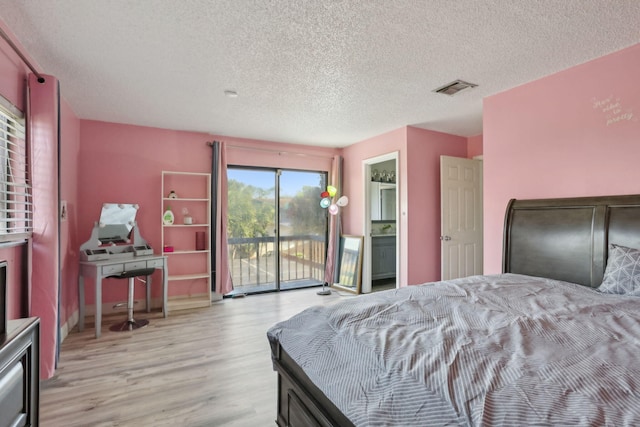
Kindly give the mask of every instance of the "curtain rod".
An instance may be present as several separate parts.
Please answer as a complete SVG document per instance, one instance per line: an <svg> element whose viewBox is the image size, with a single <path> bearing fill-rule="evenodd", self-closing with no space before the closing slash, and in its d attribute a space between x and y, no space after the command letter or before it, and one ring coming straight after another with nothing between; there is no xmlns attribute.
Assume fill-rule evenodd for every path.
<svg viewBox="0 0 640 427"><path fill-rule="evenodd" d="M4 31L1 27L0 30L0 35L9 45L13 50L28 67L37 78L38 83L44 83L45 79L32 65L29 61L22 53Z"/></svg>
<svg viewBox="0 0 640 427"><path fill-rule="evenodd" d="M280 155L286 154L299 156L304 157L314 157L332 160L333 156L314 154L302 153L286 151L266 148L252 147L236 145L227 144L227 147L249 150L261 151L265 152L276 153ZM214 143L220 141L208 141L205 143L211 147Z"/></svg>

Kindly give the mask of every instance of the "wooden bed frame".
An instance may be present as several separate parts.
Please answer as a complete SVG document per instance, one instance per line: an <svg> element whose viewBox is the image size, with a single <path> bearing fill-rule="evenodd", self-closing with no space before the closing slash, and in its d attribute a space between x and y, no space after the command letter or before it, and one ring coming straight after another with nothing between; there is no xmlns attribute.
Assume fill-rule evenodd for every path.
<svg viewBox="0 0 640 427"><path fill-rule="evenodd" d="M543 277L572 282L595 288L602 282L608 254L608 244L612 243L640 249L640 195L578 198L523 200L511 200L508 205L505 220L503 248L503 272ZM278 347L275 356L274 367L278 374L278 398L276 423L280 426L324 426L347 427L353 425L313 383L304 372L282 348Z"/></svg>

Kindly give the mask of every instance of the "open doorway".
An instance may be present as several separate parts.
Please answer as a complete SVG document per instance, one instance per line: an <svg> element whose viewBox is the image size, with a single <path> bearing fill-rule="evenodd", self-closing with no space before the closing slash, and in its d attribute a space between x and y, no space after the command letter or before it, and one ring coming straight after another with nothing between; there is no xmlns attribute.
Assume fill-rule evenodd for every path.
<svg viewBox="0 0 640 427"><path fill-rule="evenodd" d="M397 151L385 155L370 159L364 160L365 187L364 191L365 199L365 245L362 288L362 293L396 288L399 281L398 277L399 231L398 227L399 183Z"/></svg>

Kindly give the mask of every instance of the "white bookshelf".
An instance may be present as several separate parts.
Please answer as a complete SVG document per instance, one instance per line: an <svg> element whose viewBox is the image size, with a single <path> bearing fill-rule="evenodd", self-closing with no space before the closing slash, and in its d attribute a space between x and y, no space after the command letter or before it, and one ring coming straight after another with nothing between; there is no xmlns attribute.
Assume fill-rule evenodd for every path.
<svg viewBox="0 0 640 427"><path fill-rule="evenodd" d="M174 224L165 224L161 217L163 255L168 256L169 311L211 306L211 261L210 257L211 239L210 225L211 211L210 191L211 187L211 175L207 173L162 171L162 214L170 208L174 215ZM196 249L196 232L204 232L204 249ZM184 224L184 216L192 216L192 223ZM175 197L168 197L173 190Z"/></svg>

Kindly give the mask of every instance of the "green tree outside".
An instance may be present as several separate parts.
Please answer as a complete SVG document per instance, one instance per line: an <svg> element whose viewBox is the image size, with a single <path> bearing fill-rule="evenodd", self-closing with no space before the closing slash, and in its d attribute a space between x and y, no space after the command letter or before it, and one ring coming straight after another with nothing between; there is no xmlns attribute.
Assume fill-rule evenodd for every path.
<svg viewBox="0 0 640 427"><path fill-rule="evenodd" d="M274 236L274 219L275 215L274 196L275 192L273 187L269 189L263 189L237 181L232 179L228 181L228 217L227 232L229 238L252 238ZM233 245L234 256L248 257L254 249L254 245L248 244Z"/></svg>

